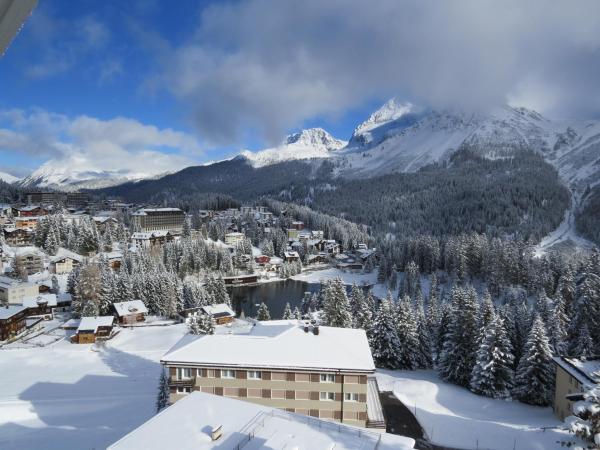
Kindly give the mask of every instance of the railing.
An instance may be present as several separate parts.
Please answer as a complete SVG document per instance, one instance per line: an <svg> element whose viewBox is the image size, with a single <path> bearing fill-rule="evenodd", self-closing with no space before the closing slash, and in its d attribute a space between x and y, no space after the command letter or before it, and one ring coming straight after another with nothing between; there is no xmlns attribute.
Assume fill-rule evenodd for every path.
<svg viewBox="0 0 600 450"><path fill-rule="evenodd" d="M381 439L381 434L356 428L339 423L335 423L322 420L312 417L298 414L294 414L276 409L274 409L269 412L261 412L256 414L240 431L244 436L238 444L234 448L234 450L240 450L255 436L258 429L264 427L265 421L270 417L276 417L293 422L295 421L341 433L347 433L361 438L372 439L374 442L374 448L377 448Z"/></svg>

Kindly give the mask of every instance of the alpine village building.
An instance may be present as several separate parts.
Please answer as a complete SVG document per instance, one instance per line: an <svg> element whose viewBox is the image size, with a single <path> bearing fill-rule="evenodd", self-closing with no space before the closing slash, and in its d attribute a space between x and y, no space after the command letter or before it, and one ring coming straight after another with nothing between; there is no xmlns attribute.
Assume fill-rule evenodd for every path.
<svg viewBox="0 0 600 450"><path fill-rule="evenodd" d="M555 414L562 422L567 417L573 415L573 407L574 403L583 399L583 392L590 387L600 383L600 355L583 359L558 356L553 358L556 367L555 378L555 392L553 408Z"/></svg>
<svg viewBox="0 0 600 450"><path fill-rule="evenodd" d="M173 232L181 232L182 230L185 217L185 213L180 208L145 208L137 211L131 215L131 221L132 229L136 231L147 232L162 230L167 230Z"/></svg>
<svg viewBox="0 0 600 450"><path fill-rule="evenodd" d="M234 398L318 418L331 420L357 426L385 428L385 421L381 410L374 373L375 369L365 330L315 326L301 321L276 321L256 322L243 332L222 328L214 335L187 335L162 357L161 362L169 372L170 402L176 402L192 391L197 391Z"/></svg>

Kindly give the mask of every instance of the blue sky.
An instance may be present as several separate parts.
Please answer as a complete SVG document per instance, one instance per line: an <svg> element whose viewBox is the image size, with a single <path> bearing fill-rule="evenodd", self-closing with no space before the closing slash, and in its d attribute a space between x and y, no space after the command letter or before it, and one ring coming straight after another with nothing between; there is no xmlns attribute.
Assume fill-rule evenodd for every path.
<svg viewBox="0 0 600 450"><path fill-rule="evenodd" d="M52 170L67 167L89 170L158 173L229 156L243 148L254 150L279 143L286 134L306 127L321 126L338 138L349 139L353 128L392 95L424 106L485 108L508 102L530 107L552 117L596 118L600 109L600 2L584 0L573 4L540 0L497 2L490 0L434 3L411 0L381 0L375 3L364 0L246 0L242 1L140 0L42 0L0 63L0 171L23 175L47 161Z"/></svg>

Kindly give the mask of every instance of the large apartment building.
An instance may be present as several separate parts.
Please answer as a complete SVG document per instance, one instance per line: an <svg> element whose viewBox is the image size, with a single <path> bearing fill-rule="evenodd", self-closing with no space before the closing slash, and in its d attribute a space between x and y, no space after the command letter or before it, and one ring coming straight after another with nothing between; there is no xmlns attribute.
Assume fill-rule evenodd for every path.
<svg viewBox="0 0 600 450"><path fill-rule="evenodd" d="M140 232L149 232L161 230L165 230L177 232L181 232L185 218L185 214L180 208L144 208L132 213L131 220L132 230Z"/></svg>
<svg viewBox="0 0 600 450"><path fill-rule="evenodd" d="M316 327L297 321L271 321L254 323L243 333L235 332L230 334L225 326L217 329L220 334L201 336L187 335L160 360L170 373L170 400L175 402L192 391L197 391L235 398L310 416L361 426L385 427L373 372L375 368L364 330L327 327Z"/></svg>

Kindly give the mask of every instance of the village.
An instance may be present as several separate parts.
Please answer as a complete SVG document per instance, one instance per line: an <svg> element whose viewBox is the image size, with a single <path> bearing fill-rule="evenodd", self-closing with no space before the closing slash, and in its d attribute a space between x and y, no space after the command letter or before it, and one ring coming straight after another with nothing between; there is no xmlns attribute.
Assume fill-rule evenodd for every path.
<svg viewBox="0 0 600 450"><path fill-rule="evenodd" d="M0 351L4 355L85 355L69 348L89 349L100 356L98 363L119 354L119 365L132 358L140 364L154 342L162 342L149 359L155 370L135 382L145 405L128 427L116 427L111 434L98 436L98 441L112 449L165 448L167 441L161 441L161 429L172 426L181 437L193 431L178 418L192 413L207 424L202 448L213 448L228 430L227 441L233 445L249 445L256 439L282 438L274 430L282 426L298 428L306 439L334 439L341 448L411 448L434 443L468 448L465 435L458 432L439 437L434 432L456 416L436 419L434 397L424 408L398 415L396 402L417 403L428 396L413 397L412 389L422 389L432 379L428 371L419 382L406 373L376 369L370 325L342 328L323 325L323 316L338 314L327 310L327 298L345 298L349 284L354 284L349 296L358 321L363 313L354 301L381 301L391 284L378 282L378 251L359 241L349 248L283 210L277 216L267 206L255 205L220 210L201 210L189 215L179 208L128 204L110 200L93 201L83 194L43 192L28 193L27 204L2 205L0 217L3 237L0 284ZM478 436L476 445L508 432L502 419L507 413L515 417L510 433L514 440L505 448L546 448L547 443L568 442L568 436L559 424L571 414L586 385L597 382L598 362L555 357L556 374L553 407L555 418L522 405L496 405L500 417L490 417L486 437ZM273 317L264 303L257 305L255 316L247 316L239 305L232 304L229 293L242 288L282 282L289 278L321 281L321 293L306 296L292 311L289 298L276 299L286 307L282 317ZM527 436L518 418L537 415L544 438ZM488 401L477 400L465 415L480 416ZM241 399L239 413L226 417L217 411L228 411ZM414 422L417 433L401 431ZM152 403L161 413L151 419ZM210 415L198 415L211 403ZM360 291L378 294L369 300ZM159 277L164 287L151 285ZM231 436L232 428L237 430L239 437ZM439 390L448 386L437 381Z"/></svg>

